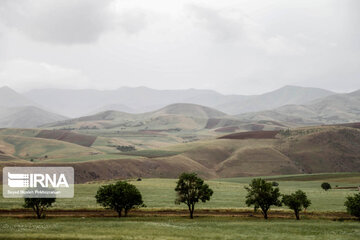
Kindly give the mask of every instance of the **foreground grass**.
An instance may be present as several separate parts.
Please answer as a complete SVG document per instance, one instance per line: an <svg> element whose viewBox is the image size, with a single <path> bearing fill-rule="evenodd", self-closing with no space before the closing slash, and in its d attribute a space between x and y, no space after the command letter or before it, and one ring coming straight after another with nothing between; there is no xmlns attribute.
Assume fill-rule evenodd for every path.
<svg viewBox="0 0 360 240"><path fill-rule="evenodd" d="M320 181L284 181L278 179L279 186L281 193L288 194L300 189L305 191L312 203L308 211L345 211L344 202L347 196L352 195L359 192L353 190L343 189L331 190L326 192L320 188L322 180L316 175L313 176ZM226 209L233 208L246 208L245 201L246 191L243 187L248 185L252 178L233 178L229 179L223 179L206 181L214 191L214 194L210 201L204 204L200 203L196 205L196 208ZM176 209L185 208L185 205L175 205L174 202L176 196L174 189L176 185L176 179L144 179L141 181L131 181L131 183L136 185L139 189L143 196L144 201L148 208L174 208ZM79 184L75 186L75 195L74 199L57 199L54 208L69 209L76 209L89 208L87 209L102 208L96 202L94 197L98 188L103 184L109 183L104 181L103 183ZM23 199L5 199L0 194L0 209L22 208ZM325 176L333 186L337 185L342 186L357 186L352 182L354 181L353 174L349 175L350 182L340 182L335 178L331 178L327 175ZM337 176L344 181L344 174ZM360 177L355 178L358 184L360 181Z"/></svg>
<svg viewBox="0 0 360 240"><path fill-rule="evenodd" d="M114 218L58 218L41 220L29 219L0 218L0 239L24 239L28 240L35 239L140 239L235 239L290 239L294 240L299 239L306 239L329 240L333 239L342 240L356 240L360 238L360 222L338 222L323 220L304 220L300 221L292 220L260 220L244 219L225 217L201 217L191 220L184 217L178 217L164 218L160 217L146 218L139 218L131 217L122 219Z"/></svg>

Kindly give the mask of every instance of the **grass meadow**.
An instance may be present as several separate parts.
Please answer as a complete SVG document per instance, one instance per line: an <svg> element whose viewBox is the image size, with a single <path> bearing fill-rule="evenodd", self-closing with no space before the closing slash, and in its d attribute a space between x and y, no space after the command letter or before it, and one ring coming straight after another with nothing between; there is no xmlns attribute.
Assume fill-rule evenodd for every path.
<svg viewBox="0 0 360 240"><path fill-rule="evenodd" d="M358 240L360 236L360 223L355 221L343 222L324 220L307 220L299 221L293 220L271 219L267 221L263 220L256 220L228 217L198 217L192 220L185 217L129 217L127 218L52 218L39 220L27 219L0 218L0 239L24 239L29 240L34 239L39 240L44 239L48 240L63 239L155 239L163 240L200 239L275 239L280 240L285 239L300 240Z"/></svg>
<svg viewBox="0 0 360 240"><path fill-rule="evenodd" d="M267 220L245 216L239 217L229 215L217 216L196 216L193 220L184 215L156 216L138 216L130 214L128 218L106 217L49 217L45 219L6 217L0 217L0 239L24 240L91 239L146 239L174 240L191 239L256 239L267 240L271 239L282 240L360 240L360 222L355 220L341 220L335 221L328 218L311 218L306 215L299 221L292 218L271 217ZM356 186L359 182L360 178L359 174L317 174L311 175L270 177L278 182L282 193L289 193L301 189L307 193L313 204L307 211L320 212L345 212L344 202L347 196L358 192L356 191L343 189L333 189L326 192L320 188L321 182L328 181L334 186ZM200 203L195 207L198 209L245 209L245 198L246 192L244 188L253 178L231 178L206 181L215 192L210 202L204 204ZM174 205L176 179L144 179L140 181L131 180L141 192L148 210L165 209L185 209L184 205ZM75 185L75 199L57 199L54 209L100 209L95 200L94 196L99 186L110 182L96 182L98 183L81 184ZM15 209L22 208L23 199L5 199L0 197L0 209Z"/></svg>
<svg viewBox="0 0 360 240"><path fill-rule="evenodd" d="M320 186L323 181L329 181L333 187L338 186L357 186L360 182L360 174L314 174L312 175L300 175L306 177L306 181L299 181L297 175L293 176L270 177L278 182L281 193L286 194L292 193L299 189L303 190L312 202L312 204L307 211L340 212L345 212L344 202L347 196L359 192L351 189L334 189L327 191L322 190ZM206 181L214 191L214 194L209 202L197 204L196 208L225 209L239 209L246 208L245 201L246 191L244 187L249 184L252 178L247 177L245 178L237 178L221 179ZM142 179L142 181L130 180L132 184L136 185L142 194L144 202L148 209L185 209L185 205L174 205L176 179ZM96 202L94 197L99 186L110 182L95 182L97 183L81 184L75 185L75 197L72 199L57 199L54 208L61 209L91 209L102 208ZM1 195L0 200L0 209L13 209L22 208L23 199L4 199Z"/></svg>

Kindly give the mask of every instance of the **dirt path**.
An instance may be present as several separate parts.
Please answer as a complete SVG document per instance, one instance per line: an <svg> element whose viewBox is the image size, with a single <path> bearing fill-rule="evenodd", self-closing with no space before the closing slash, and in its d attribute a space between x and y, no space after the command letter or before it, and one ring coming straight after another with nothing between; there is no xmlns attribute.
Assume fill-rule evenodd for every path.
<svg viewBox="0 0 360 240"><path fill-rule="evenodd" d="M116 212L109 210L98 210L81 209L77 210L49 210L45 213L47 217L117 217ZM195 216L223 216L232 217L255 218L262 218L261 212L255 213L253 211L247 210L219 209L200 209L195 211ZM129 217L152 217L175 216L188 216L188 211L184 210L151 210L153 209L143 210L136 209L129 212ZM328 219L332 220L351 219L350 215L344 212L308 212L306 213L302 213L302 217L317 219ZM33 211L29 209L14 209L12 210L0 210L0 217L17 217L24 218L33 217L34 215ZM278 211L274 210L269 212L269 218L294 218L293 212L287 211Z"/></svg>

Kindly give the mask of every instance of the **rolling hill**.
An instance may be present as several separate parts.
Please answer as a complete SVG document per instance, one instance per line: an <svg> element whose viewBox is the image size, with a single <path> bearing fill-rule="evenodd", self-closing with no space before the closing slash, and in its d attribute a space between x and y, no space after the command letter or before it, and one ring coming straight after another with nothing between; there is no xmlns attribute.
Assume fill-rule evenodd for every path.
<svg viewBox="0 0 360 240"><path fill-rule="evenodd" d="M79 129L84 128L104 128L108 129L115 128L138 130L155 129L167 129L172 128L191 129L204 128L209 118L216 117L226 117L227 115L217 110L202 106L193 104L173 104L152 112L137 114L133 114L115 111L106 111L93 115L67 120L45 125L44 127L71 128L75 128Z"/></svg>
<svg viewBox="0 0 360 240"><path fill-rule="evenodd" d="M360 121L360 90L346 94L336 94L312 101L310 103L303 105L288 105L277 108L273 110L242 114L237 116L244 121L252 121L267 120L285 122L289 123L289 122L301 125L328 124L355 122Z"/></svg>
<svg viewBox="0 0 360 240"><path fill-rule="evenodd" d="M139 87L133 88L127 87L123 87L115 90L86 90L44 89L33 90L25 93L25 96L53 111L68 116L75 117L79 117L102 109L107 110L118 110L118 106L125 110L135 113L142 113L156 110L170 104L183 102L199 104L206 103L205 105L215 105L217 101L224 97L223 95L211 90L199 90L195 89L181 90L157 90L144 87Z"/></svg>
<svg viewBox="0 0 360 240"><path fill-rule="evenodd" d="M77 183L99 180L142 177L160 177L175 178L183 171L194 171L207 178L253 176L262 176L309 173L344 172L360 172L360 129L346 126L318 126L279 131L275 134L262 135L257 132L253 134L245 133L204 141L174 145L146 151L136 151L129 153L113 153L110 157L99 151L99 145L92 147L85 147L70 143L51 139L41 139L34 137L40 130L1 130L0 135L0 150L5 160L0 161L0 166L8 166L16 164L24 164L28 166L54 165L71 166L75 167L76 179ZM36 156L37 160L33 163L28 161L29 156ZM13 158L28 160L20 162L16 162ZM97 158L90 157L97 151ZM45 159L44 155L48 155L48 159ZM52 158L58 158L55 162Z"/></svg>
<svg viewBox="0 0 360 240"><path fill-rule="evenodd" d="M253 95L249 96L241 95L226 95L210 90L193 89L179 90L157 90L144 87L138 87L134 88L124 87L114 90L105 90L107 91L93 90L39 89L28 91L25 96L29 98L54 112L67 116L74 117L79 117L91 113L110 110L119 110L134 113L142 113L156 110L171 104L178 103L186 103L202 105L217 109L228 114L237 114L252 111L258 111L271 109L288 104L303 104L316 99L334 94L334 93L323 89L299 87L295 86L287 86L277 90L259 95Z"/></svg>
<svg viewBox="0 0 360 240"><path fill-rule="evenodd" d="M250 97L241 101L226 102L226 103L217 106L217 109L221 109L221 110L230 114L235 114L265 110L273 109L284 105L295 104L302 104L318 99L335 94L335 93L327 90L316 88L303 87L293 86L286 86L281 88L274 91L255 96Z"/></svg>
<svg viewBox="0 0 360 240"><path fill-rule="evenodd" d="M0 127L13 128L31 128L51 122L64 120L66 117L53 113L44 110L34 106L23 106L25 107L2 108L0 106Z"/></svg>
<svg viewBox="0 0 360 240"><path fill-rule="evenodd" d="M47 111L40 108L38 104L37 104L20 94L8 87L0 87L0 127L18 127L27 128L36 127L43 124L51 122L58 121L66 119L66 118L60 115L53 113Z"/></svg>
<svg viewBox="0 0 360 240"><path fill-rule="evenodd" d="M278 130L290 127L291 124L285 125L275 121L243 121L212 108L194 104L181 103L172 104L158 110L151 112L139 114L133 114L115 111L107 111L92 115L43 125L44 128L71 129L75 130L104 129L122 131L144 131L151 132L162 131L187 131L191 130L195 132L202 131L202 134L218 135L224 132L231 132L245 130L245 131L258 130Z"/></svg>

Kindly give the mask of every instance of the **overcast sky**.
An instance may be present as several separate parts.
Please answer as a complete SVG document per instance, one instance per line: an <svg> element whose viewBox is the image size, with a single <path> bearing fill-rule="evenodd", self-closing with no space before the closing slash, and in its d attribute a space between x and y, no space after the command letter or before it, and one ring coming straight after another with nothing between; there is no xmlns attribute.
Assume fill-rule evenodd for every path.
<svg viewBox="0 0 360 240"><path fill-rule="evenodd" d="M114 89L124 86L145 86L157 89L178 89L191 88L212 89L225 94L252 94L265 92L287 85L295 85L325 88L339 92L349 92L360 88L360 0L212 0L4 0L0 0L0 85L7 85L21 92L36 88L78 88Z"/></svg>

